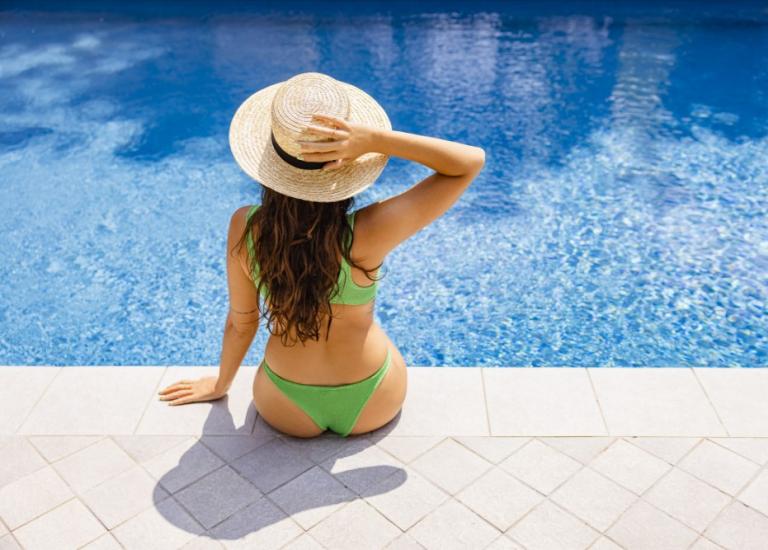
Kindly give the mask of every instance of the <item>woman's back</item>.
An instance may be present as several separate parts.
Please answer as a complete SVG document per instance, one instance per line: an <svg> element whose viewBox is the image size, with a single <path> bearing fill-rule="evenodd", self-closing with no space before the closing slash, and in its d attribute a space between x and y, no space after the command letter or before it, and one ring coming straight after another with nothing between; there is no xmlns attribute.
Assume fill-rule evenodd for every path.
<svg viewBox="0 0 768 550"><path fill-rule="evenodd" d="M357 381L373 372L380 366L383 359L384 340L389 338L374 321L375 291L381 287L378 282L372 283L362 271L350 265L342 256L339 278L340 292L331 303L333 318L329 332L326 319L321 319L319 337L317 341L310 339L291 346L283 346L279 335L270 334L264 355L275 372L281 376L307 384L337 385ZM350 253L352 260L368 269L372 269L383 263L384 257L374 257L371 250L364 249L370 240L365 234L368 206L350 214L354 236ZM241 251L241 266L256 284L258 273L249 273L251 245ZM241 210L243 231L247 218L257 209L252 206ZM351 277L351 284L342 284L346 279L346 273ZM378 278L381 272L373 271L370 276ZM378 346L370 345L375 339L383 343ZM257 236L253 235L251 243L257 242ZM363 302L364 297L372 298ZM266 305L270 307L267 296Z"/></svg>

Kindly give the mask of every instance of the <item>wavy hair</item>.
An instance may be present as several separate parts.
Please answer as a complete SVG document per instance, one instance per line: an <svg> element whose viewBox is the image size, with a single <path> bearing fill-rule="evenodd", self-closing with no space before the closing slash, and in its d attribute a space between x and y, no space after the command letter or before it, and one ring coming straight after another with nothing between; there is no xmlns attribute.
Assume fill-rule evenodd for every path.
<svg viewBox="0 0 768 550"><path fill-rule="evenodd" d="M315 202L293 198L262 186L262 204L248 221L236 248L240 249L249 232L253 235L254 255L248 259L250 271L260 270L255 290L261 295L262 287L266 288L270 306L265 313L259 300L260 317L266 318L269 332L274 335L279 334L284 347L290 338L294 346L298 341L304 342L309 339L319 340L321 320L327 317L326 342L333 318L330 297L339 292L338 283L342 256L351 265L364 271L369 280L376 281L370 275L381 266L368 270L353 261L349 255L354 237L353 231L347 220L348 209L354 205L354 197L335 202ZM290 337L291 330L296 334Z"/></svg>

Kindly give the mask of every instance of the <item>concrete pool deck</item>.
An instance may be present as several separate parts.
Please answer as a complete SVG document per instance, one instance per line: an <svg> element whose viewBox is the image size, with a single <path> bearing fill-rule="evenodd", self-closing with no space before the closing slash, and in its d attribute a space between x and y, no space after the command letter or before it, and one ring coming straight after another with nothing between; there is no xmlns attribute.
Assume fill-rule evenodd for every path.
<svg viewBox="0 0 768 550"><path fill-rule="evenodd" d="M344 440L330 434L310 441L284 437L270 429L256 414L250 400L254 367L242 367L228 397L215 403L170 407L156 399L157 389L180 378L216 373L209 367L0 367L0 549L20 548L270 548L307 549L432 548L547 549L763 549L768 538L768 369L409 368L409 392L402 413L389 425L373 433Z"/></svg>

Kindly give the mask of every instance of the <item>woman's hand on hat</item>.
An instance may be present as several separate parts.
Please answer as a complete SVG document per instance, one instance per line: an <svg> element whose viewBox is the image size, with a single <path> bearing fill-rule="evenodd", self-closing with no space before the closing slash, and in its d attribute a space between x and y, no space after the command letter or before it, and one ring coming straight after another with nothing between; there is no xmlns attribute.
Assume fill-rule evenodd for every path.
<svg viewBox="0 0 768 550"><path fill-rule="evenodd" d="M331 141L322 141L298 140L301 147L301 159L310 162L328 162L323 166L323 170L336 169L370 151L373 138L373 129L364 125L347 121L337 117L315 113L312 118L313 122L305 128L306 133L320 136L331 139ZM326 125L316 124L319 122Z"/></svg>

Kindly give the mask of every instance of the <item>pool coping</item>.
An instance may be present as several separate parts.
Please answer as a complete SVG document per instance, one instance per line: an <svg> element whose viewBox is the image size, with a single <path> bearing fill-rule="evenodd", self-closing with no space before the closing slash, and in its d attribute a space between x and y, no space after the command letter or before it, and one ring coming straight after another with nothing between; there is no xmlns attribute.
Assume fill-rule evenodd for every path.
<svg viewBox="0 0 768 550"><path fill-rule="evenodd" d="M648 368L574 368L412 367L408 369L408 392L402 412L383 430L396 436L559 436L768 437L768 369ZM1 366L0 371L0 435L197 434L251 433L265 426L251 404L251 383L257 367L242 366L226 399L213 403L170 407L154 398L158 388L182 378L216 374L217 367L119 367L81 366L51 367Z"/></svg>

